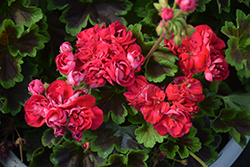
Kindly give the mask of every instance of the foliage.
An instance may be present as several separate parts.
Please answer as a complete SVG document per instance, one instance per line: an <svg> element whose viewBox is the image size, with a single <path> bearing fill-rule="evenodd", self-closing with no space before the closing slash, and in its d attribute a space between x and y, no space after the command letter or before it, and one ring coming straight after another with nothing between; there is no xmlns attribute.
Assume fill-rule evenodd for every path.
<svg viewBox="0 0 250 167"><path fill-rule="evenodd" d="M33 0L1 0L0 5L0 136L3 141L8 140L14 145L14 140L20 137L26 141L22 148L25 163L29 166L84 166L88 167L107 166L141 167L146 166L178 166L182 163L188 162L188 166L196 166L200 165L189 152L193 153L206 163L210 164L218 157L219 147L223 134L227 134L241 146L246 145L246 136L250 135L250 109L249 105L250 95L249 91L250 67L250 25L249 0L196 0L196 10L183 12L178 4L173 12L174 18L161 22L162 9L168 5L172 7L175 2L162 0L158 2L154 0L49 0L45 1ZM120 84L112 77L104 86L92 87L85 83L77 86L71 86L79 91L83 88L88 91L89 97L95 96L95 106L101 109L103 113L103 122L97 129L93 126L72 136L72 130L68 129L60 136L55 126L51 128L44 125L38 128L27 126L24 107L25 103L32 95L27 88L34 79L41 79L46 90L49 84L56 80L67 80L67 75L58 70L55 61L56 57L62 52L60 46L63 42L68 41L76 53L81 51L76 35L82 31L97 25L106 27L117 21L122 23L128 32L131 32L131 43L122 45L127 52L129 45L134 42L140 46L140 52L145 60L141 65L141 71L135 68L133 76L143 75L146 79L147 84L159 88L152 91L146 88L140 91L147 93L147 98L152 98L152 92L160 92L153 99L160 98L152 105L159 110L151 115L154 119L150 120L147 116L147 106L140 106L141 95L134 102L128 98L135 89ZM179 82L174 79L185 74L182 52L170 47L167 42L170 38L174 41L171 46L187 42L189 36L193 34L194 27L203 24L208 25L223 42L227 43L225 48L215 50L225 52L225 59L229 65L230 72L224 81L207 81L209 71L199 70L192 75L194 80ZM182 96L185 102L186 94L190 93L189 110L190 122L184 129L181 136L173 136L170 129L166 134L160 131L163 126L168 126L163 122L167 119L166 113L159 117L160 107L174 106L178 100L168 95L171 91L167 88L170 84L175 85L178 90L189 84L188 88L192 89L192 93L186 91ZM194 93L198 88L196 81L200 82L203 89L202 93ZM115 45L115 41L107 40L111 46ZM91 104L78 104L78 107L85 107ZM73 138L82 133L78 141ZM189 85L194 82L196 83L195 88ZM152 47L155 51L148 55ZM192 99L193 95L197 95L197 99ZM195 107L199 107L199 111L195 111ZM69 110L70 106L63 106ZM64 121L69 122L71 117ZM165 42L162 38L158 36L164 36ZM195 58L197 49L193 54ZM214 48L210 49L211 55ZM95 120L95 115L91 121ZM89 142L90 146L86 146Z"/></svg>

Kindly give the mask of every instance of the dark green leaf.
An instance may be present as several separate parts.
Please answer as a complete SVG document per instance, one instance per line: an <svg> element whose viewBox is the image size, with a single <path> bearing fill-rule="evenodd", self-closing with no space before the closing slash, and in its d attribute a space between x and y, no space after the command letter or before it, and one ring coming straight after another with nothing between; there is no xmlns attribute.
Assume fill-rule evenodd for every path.
<svg viewBox="0 0 250 167"><path fill-rule="evenodd" d="M129 25L128 30L131 30L133 34L133 38L136 38L136 43L140 46L142 50L142 54L147 54L154 44L154 42L145 42L143 34L141 31L142 29L142 25L140 24L137 24L133 25Z"/></svg>
<svg viewBox="0 0 250 167"><path fill-rule="evenodd" d="M8 89L4 89L3 87L0 87L0 96L2 103L3 101L3 105L0 109L3 113L11 113L14 117L19 111L20 113L21 107L30 96L28 92L27 85L31 82L32 78L37 72L37 70L34 64L31 64L28 57L24 58L25 62L22 67L24 76L24 80L22 82L18 83L13 87Z"/></svg>
<svg viewBox="0 0 250 167"><path fill-rule="evenodd" d="M212 0L196 0L197 5L196 6L196 10L200 12L204 12L206 9L206 4L210 2Z"/></svg>
<svg viewBox="0 0 250 167"><path fill-rule="evenodd" d="M54 146L58 145L58 144L62 139L63 138L59 136L55 136L54 133L53 129L52 128L48 129L46 131L45 130L41 139L43 146L48 146L46 147L52 148Z"/></svg>
<svg viewBox="0 0 250 167"><path fill-rule="evenodd" d="M8 1L8 3L4 0L2 0L0 3L0 23L4 23L2 22L6 19L11 19L17 25L18 25L23 28L23 25L29 27L34 23L38 22L43 16L42 11L41 9L33 6L29 6L25 5L27 0L16 0L14 3L12 0L11 5Z"/></svg>
<svg viewBox="0 0 250 167"><path fill-rule="evenodd" d="M238 0L241 4L242 2L248 6L249 8L250 0Z"/></svg>
<svg viewBox="0 0 250 167"><path fill-rule="evenodd" d="M141 112L138 112L137 114L133 116L129 115L127 119L127 120L133 124L138 124L147 123L144 118L144 117Z"/></svg>
<svg viewBox="0 0 250 167"><path fill-rule="evenodd" d="M229 131L230 133L236 140L241 145L245 143L245 136L250 134L250 114L245 110L236 110L233 108L229 108L231 109L222 109L219 116L214 119L211 124L212 128L217 132L227 132ZM239 134L235 133L238 132ZM239 136L240 133L240 138Z"/></svg>
<svg viewBox="0 0 250 167"><path fill-rule="evenodd" d="M237 110L246 110L249 114L250 112L250 102L249 104L250 98L250 93L239 93L237 94L233 94L226 96L220 96L224 102L226 108L233 108Z"/></svg>
<svg viewBox="0 0 250 167"><path fill-rule="evenodd" d="M193 151L191 152L196 152L200 150L201 148L201 142L200 142L198 137L195 137L196 133L197 133L197 129L192 126L190 129L189 133L180 138L174 139L175 140L170 140L166 143L162 143L160 146L160 149L167 152L166 153L167 157L172 158L174 158L176 154L176 152L178 152L181 159L187 158L189 155L189 150Z"/></svg>
<svg viewBox="0 0 250 167"><path fill-rule="evenodd" d="M239 8L236 12L237 20L236 18L237 27L231 22L225 22L225 26L221 27L221 31L231 39L229 40L228 41L228 48L225 53L226 53L226 58L227 62L233 66L235 66L236 70L239 71L238 75L248 78L250 77L250 25L250 13L247 17Z"/></svg>
<svg viewBox="0 0 250 167"><path fill-rule="evenodd" d="M127 108L131 106L126 105L128 104L127 103L126 99L123 95L123 90L125 91L124 89L120 87L120 88L115 87L115 90L113 86L104 86L106 87L98 88L98 90L92 90L92 93L94 93L95 97L99 97L99 99L97 99L97 106L103 111L104 115L104 121L108 121L109 119L110 114L112 119L115 123L119 124L123 123L125 120L125 118L128 114Z"/></svg>
<svg viewBox="0 0 250 167"><path fill-rule="evenodd" d="M134 4L133 8L137 15L137 16L142 17L146 17L148 14L148 7L151 6L152 6L153 2L153 0L137 0Z"/></svg>
<svg viewBox="0 0 250 167"><path fill-rule="evenodd" d="M127 155L128 161L128 165L126 166L131 167L147 167L147 165L145 161L147 160L149 156L148 155L146 151L142 150L131 150Z"/></svg>
<svg viewBox="0 0 250 167"><path fill-rule="evenodd" d="M127 160L125 156L126 155L120 154L113 154L109 156L108 161L108 165L103 165L106 167L106 166L109 167L119 167L117 166L122 167L126 167Z"/></svg>
<svg viewBox="0 0 250 167"><path fill-rule="evenodd" d="M175 74L178 70L178 66L174 64L176 63L175 62L178 58L172 53L168 51L157 51L153 53L153 54L150 58L146 63L145 77L150 81L157 82L162 82L166 77L167 76L174 76Z"/></svg>
<svg viewBox="0 0 250 167"><path fill-rule="evenodd" d="M47 148L43 148L42 150L35 155L34 155L32 160L29 165L29 167L52 167L54 166L49 159L50 157L50 155L52 152L53 151Z"/></svg>
<svg viewBox="0 0 250 167"><path fill-rule="evenodd" d="M103 23L104 21L107 25L113 22L118 21L121 23L125 23L123 19L118 15L123 15L127 13L131 8L132 7L132 3L127 0L97 0L89 2L90 1L72 0L63 0L65 1L57 0L53 0L53 2L48 4L51 9L52 9L56 8L61 9L65 8L60 19L62 22L67 24L66 28L66 32L70 33L71 35L75 35L81 31L81 29L86 27L88 22L89 21L92 25L99 24Z"/></svg>
<svg viewBox="0 0 250 167"><path fill-rule="evenodd" d="M20 27L15 25L14 24L11 20L5 20L3 24L2 28L0 31L0 81L1 85L5 88L9 88L14 86L15 82L19 82L22 81L23 77L20 72L21 72L20 64L22 64L22 61L20 57L21 56L23 57L27 55L34 57L36 55L37 49L40 49L44 47L43 43L45 42L45 38L42 35L38 34L39 29L38 26L33 24L29 29L23 32L22 31Z"/></svg>
<svg viewBox="0 0 250 167"><path fill-rule="evenodd" d="M43 147L41 142L41 138L44 131L46 129L45 126L31 130L28 130L24 131L23 139L25 139L27 144L24 144L23 146L23 150L27 152L26 153L27 161L29 161L33 160L33 157L41 152L43 152Z"/></svg>
<svg viewBox="0 0 250 167"><path fill-rule="evenodd" d="M215 99L216 95L214 92L210 92L208 89L204 89L203 94L205 95L205 99L201 102L199 104L199 110L198 114L195 114L195 118L197 116L202 116L205 114L201 114L205 112L208 116L214 117L216 116L214 112L214 110L220 109L218 108L222 105L222 101L221 103L220 99L216 98Z"/></svg>
<svg viewBox="0 0 250 167"><path fill-rule="evenodd" d="M65 167L69 166L82 167L84 163L84 157L83 148L80 146L75 143L77 142L71 141L65 141L62 145L58 145L54 147L53 148L53 152L50 156L51 163L52 162L55 166L56 167Z"/></svg>
<svg viewBox="0 0 250 167"><path fill-rule="evenodd" d="M165 138L167 137L159 135L155 129L153 128L153 124L149 124L150 123L146 124L141 124L143 125L135 130L136 139L138 142L138 143L142 144L147 148L153 148L156 143L157 142L162 143L164 139Z"/></svg>
<svg viewBox="0 0 250 167"><path fill-rule="evenodd" d="M217 0L218 7L219 9L219 13L223 12L221 11L223 10L227 12L228 14L230 11L230 0Z"/></svg>
<svg viewBox="0 0 250 167"><path fill-rule="evenodd" d="M115 147L119 152L123 153L127 153L129 150L134 149L143 149L143 147L138 143L137 142L135 138L134 132L136 128L135 126L128 126L122 127L117 125L113 123L103 123L97 130L91 131L86 131L82 134L91 140L92 138L91 145L91 150L97 152L99 156L105 158L110 154L111 154Z"/></svg>

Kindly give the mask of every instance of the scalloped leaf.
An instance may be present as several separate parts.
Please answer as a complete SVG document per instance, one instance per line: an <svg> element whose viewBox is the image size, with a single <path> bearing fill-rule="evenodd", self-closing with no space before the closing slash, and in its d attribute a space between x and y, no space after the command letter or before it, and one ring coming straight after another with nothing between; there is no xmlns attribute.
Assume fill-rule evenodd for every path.
<svg viewBox="0 0 250 167"><path fill-rule="evenodd" d="M123 97L124 87L120 87L107 86L103 87L102 87L95 90L92 90L92 95L93 93L96 98L97 96L97 106L103 111L104 115L104 121L106 122L109 120L110 114L112 119L115 123L119 124L123 123L125 120L125 118L128 114L128 110L126 109L131 107L127 105L126 97L125 99L124 95Z"/></svg>
<svg viewBox="0 0 250 167"><path fill-rule="evenodd" d="M153 54L150 58L146 63L145 72L145 76L150 82L152 81L156 83L161 82L167 77L165 76L174 76L175 74L178 70L178 66L176 64L175 66L175 61L179 58L172 53L168 51L164 52L165 51L157 51L153 53Z"/></svg>
<svg viewBox="0 0 250 167"><path fill-rule="evenodd" d="M233 108L237 110L246 110L249 114L250 112L250 102L249 104L250 98L250 93L239 93L237 94L233 94L226 96L220 96L220 98L222 98L224 102L226 108Z"/></svg>
<svg viewBox="0 0 250 167"><path fill-rule="evenodd" d="M5 1L4 0L0 2L0 23L4 23L2 22L6 19L11 19L17 25L18 25L23 28L23 26L29 27L34 23L38 22L43 16L42 11L41 9L34 6L28 6L24 4L27 4L27 0L6 1Z"/></svg>
<svg viewBox="0 0 250 167"><path fill-rule="evenodd" d="M238 0L241 4L243 2L246 6L247 4L247 8L248 6L249 8L250 0Z"/></svg>
<svg viewBox="0 0 250 167"><path fill-rule="evenodd" d="M34 130L28 130L24 131L23 139L25 139L27 144L24 144L23 146L23 150L26 151L26 157L28 162L34 159L33 158L33 157L43 151L43 147L41 141L41 139L43 132L46 128L45 126L41 126L43 127L32 129Z"/></svg>
<svg viewBox="0 0 250 167"><path fill-rule="evenodd" d="M248 78L250 77L250 14L246 16L244 12L238 9L236 12L237 20L236 18L237 27L231 22L225 22L225 26L221 27L221 31L230 38L227 43L228 44L228 48L225 53L226 55L226 59L229 64L233 66L235 66L236 70L239 71L238 75Z"/></svg>
<svg viewBox="0 0 250 167"><path fill-rule="evenodd" d="M127 160L125 155L121 154L113 154L111 155L110 155L108 159L108 164L106 165L101 166L103 167L114 166L114 167L117 166L122 167L126 167Z"/></svg>
<svg viewBox="0 0 250 167"><path fill-rule="evenodd" d="M121 23L125 24L125 22L121 16L121 15L125 15L132 7L132 3L127 0L97 0L93 1L83 0L85 1L79 0L67 0L63 1L59 0L54 0L48 5L50 9L64 9L64 10L60 18L62 22L67 24L66 27L66 32L72 34L70 35L75 35L81 31L81 29L86 27L88 23L88 20L92 25L99 24L100 24L104 22L108 25L112 22L118 21Z"/></svg>
<svg viewBox="0 0 250 167"><path fill-rule="evenodd" d="M189 133L180 138L169 140L168 141L167 143L163 143L160 145L160 149L167 152L166 153L166 154L168 158L173 159L175 156L177 151L182 160L183 159L186 158L189 156L189 148L192 152L196 152L200 150L201 148L201 142L200 142L198 137L195 137L197 130L196 128L192 126L190 129ZM168 138L170 139L172 138Z"/></svg>
<svg viewBox="0 0 250 167"><path fill-rule="evenodd" d="M83 132L83 136L85 136L90 139L92 139L91 144L91 150L98 153L98 156L101 157L105 158L109 156L115 148L115 149L124 154L128 152L128 151L132 149L134 150L139 149L143 149L143 147L136 141L134 133L136 126L125 126L121 127L116 124L112 123L103 123L97 130L91 131L88 130Z"/></svg>
<svg viewBox="0 0 250 167"><path fill-rule="evenodd" d="M153 2L153 0L137 0L134 4L133 8L137 15L137 16L142 17L146 17L148 14L149 6L152 6Z"/></svg>
<svg viewBox="0 0 250 167"><path fill-rule="evenodd" d="M0 101L1 101L3 105L0 107L0 111L1 111L6 114L6 113L10 113L14 116L21 111L22 107L22 106L25 102L30 96L29 92L28 91L27 86L31 81L33 76L37 73L37 69L36 66L29 61L29 57L25 57L27 58L24 58L25 62L22 66L24 77L23 81L18 83L13 87L8 89L4 89L4 88L0 86ZM14 94L15 96L12 95Z"/></svg>
<svg viewBox="0 0 250 167"><path fill-rule="evenodd" d="M24 57L27 55L33 57L36 55L37 49L41 49L44 47L43 43L45 42L45 38L42 35L38 34L39 29L37 25L33 24L29 29L23 32L19 26L14 25L14 23L10 20L5 20L2 27L0 31L0 82L3 87L7 89L14 86L16 81L17 82L21 82L23 79L23 77L20 72L21 72L20 64L22 64L23 63L20 56Z"/></svg>
<svg viewBox="0 0 250 167"><path fill-rule="evenodd" d="M223 10L228 13L230 12L230 3L231 5L230 0L217 0L218 8L219 9L219 13L223 12L221 11Z"/></svg>
<svg viewBox="0 0 250 167"><path fill-rule="evenodd" d="M50 160L49 157L50 159L50 155L52 152L53 151L47 148L42 148L42 150L38 152L38 153L33 156L32 160L29 164L29 167L52 167L54 166Z"/></svg>
<svg viewBox="0 0 250 167"><path fill-rule="evenodd" d="M200 12L204 12L206 9L206 4L207 4L212 0L196 0L196 2L197 4L195 9Z"/></svg>
<svg viewBox="0 0 250 167"><path fill-rule="evenodd" d="M146 151L142 150L132 150L127 154L128 164L127 162L127 167L147 167L147 165L145 161L147 160L149 156L148 155Z"/></svg>
<svg viewBox="0 0 250 167"><path fill-rule="evenodd" d="M52 163L53 163L55 167L64 166L69 166L82 167L84 164L84 157L83 148L77 144L76 143L75 141L65 141L62 145L58 145L54 147L53 148L53 152L50 156L50 159Z"/></svg>
<svg viewBox="0 0 250 167"><path fill-rule="evenodd" d="M219 107L223 104L219 98L214 98L216 97L216 93L212 92L211 93L208 89L204 89L203 92L204 96L205 94L205 99L201 102L199 104L199 111L196 115L195 113L195 117L200 117L204 115L205 112L208 116L214 117L216 116L214 111L218 109L219 109Z"/></svg>
<svg viewBox="0 0 250 167"><path fill-rule="evenodd" d="M131 30L133 34L133 38L136 38L136 43L141 47L142 51L142 53L143 55L148 53L150 49L151 49L155 42L154 41L148 42L145 41L143 34L141 31L142 31L142 25L137 23L138 24L130 25L129 24L128 30Z"/></svg>
<svg viewBox="0 0 250 167"><path fill-rule="evenodd" d="M149 124L150 123L146 124L142 124L142 126L141 126L135 130L136 139L138 142L138 143L142 144L147 148L153 148L156 143L157 142L162 143L164 139L165 137L166 139L166 136L162 136L158 134L156 130L153 128L153 124Z"/></svg>
<svg viewBox="0 0 250 167"><path fill-rule="evenodd" d="M144 118L143 114L140 112L139 112L135 115L128 115L128 116L127 120L133 124L146 124L147 123Z"/></svg>
<svg viewBox="0 0 250 167"><path fill-rule="evenodd" d="M47 129L46 132L45 130L41 139L43 146L50 148L52 148L52 147L57 145L62 141L63 137L61 136L56 136L55 137L54 132L52 128Z"/></svg>
<svg viewBox="0 0 250 167"><path fill-rule="evenodd" d="M214 119L211 124L211 127L217 132L229 132L236 141L237 142L241 145L244 145L246 140L245 136L248 135L250 135L250 114L245 110L237 110L233 108L229 108L231 109L222 109L219 116Z"/></svg>

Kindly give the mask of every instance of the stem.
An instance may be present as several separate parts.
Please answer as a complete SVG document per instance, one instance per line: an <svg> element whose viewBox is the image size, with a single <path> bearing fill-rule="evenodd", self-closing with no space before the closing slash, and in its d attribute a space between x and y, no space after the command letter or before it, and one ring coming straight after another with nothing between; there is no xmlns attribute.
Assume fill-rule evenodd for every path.
<svg viewBox="0 0 250 167"><path fill-rule="evenodd" d="M167 7L169 7L168 2L168 0L165 0L165 3Z"/></svg>
<svg viewBox="0 0 250 167"><path fill-rule="evenodd" d="M204 167L208 167L203 161L192 152L189 150L189 154L195 159Z"/></svg>
<svg viewBox="0 0 250 167"><path fill-rule="evenodd" d="M174 2L172 9L174 11L175 10L177 5L175 1Z"/></svg>
<svg viewBox="0 0 250 167"><path fill-rule="evenodd" d="M176 14L172 20L176 19L180 14L182 14L183 11L181 10L179 10L177 14Z"/></svg>
<svg viewBox="0 0 250 167"><path fill-rule="evenodd" d="M146 60L150 58L153 53L157 48L161 42L164 38L164 35L161 35L158 39L157 41L151 49L147 55L145 59L146 59Z"/></svg>
<svg viewBox="0 0 250 167"><path fill-rule="evenodd" d="M22 149L22 139L21 142L19 144L19 148L21 160L21 162L23 162L23 158ZM16 128L15 126L14 128L19 138L20 140L21 138L21 137L19 133Z"/></svg>

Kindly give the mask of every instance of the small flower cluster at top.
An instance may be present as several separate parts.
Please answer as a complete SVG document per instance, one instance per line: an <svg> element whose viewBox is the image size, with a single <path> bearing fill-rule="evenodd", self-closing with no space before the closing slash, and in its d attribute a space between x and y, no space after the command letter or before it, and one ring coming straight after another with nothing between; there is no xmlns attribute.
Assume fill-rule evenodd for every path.
<svg viewBox="0 0 250 167"><path fill-rule="evenodd" d="M164 39L167 48L171 50L173 53L179 57L179 65L181 69L186 76L197 73L201 72L205 72L205 79L211 82L214 80L217 81L225 80L229 74L228 64L224 56L224 49L225 45L224 41L217 37L216 35L210 27L206 25L200 25L195 27L196 32L195 32L189 37L183 38L182 43L183 44L175 45L173 41L173 38L169 39Z"/></svg>
<svg viewBox="0 0 250 167"><path fill-rule="evenodd" d="M103 122L103 114L102 110L95 106L95 97L91 95L87 95L88 90L83 90L81 89L74 91L72 87L65 81L61 80L57 80L53 82L49 85L43 84L40 80L36 79L29 84L28 89L32 95L26 102L24 106L25 114L25 119L28 125L35 127L39 127L46 123L48 127L54 128L54 134L58 136L63 136L65 129L66 125L71 132L76 141L80 141L82 137L82 131L89 129L94 130L98 128Z"/></svg>
<svg viewBox="0 0 250 167"><path fill-rule="evenodd" d="M72 48L70 44L66 41L61 47L61 53L56 58L56 62L58 70L64 75L68 75L67 78L68 82L72 85L79 86L83 80L91 88L95 88L100 87L105 85L107 80L110 84L114 85L114 81L115 82L124 87L131 85L135 81L134 72L141 71L141 65L144 63L145 59L141 53L141 47L135 43L136 38L132 38L132 32L127 30L125 26L120 23L116 21L116 22L111 24L105 29L104 24L99 27L98 25L80 32L77 36L78 40L76 41L76 45L77 49L74 55L72 52Z"/></svg>
<svg viewBox="0 0 250 167"><path fill-rule="evenodd" d="M127 87L127 92L124 92L124 95L130 103L128 105L134 105L134 109L141 111L145 119L148 123L152 123L154 128L160 135L164 136L168 134L168 133L175 138L181 137L185 134L189 132L190 127L192 126L191 119L194 118L193 113L197 113L199 109L197 103L201 102L205 97L202 93L202 85L199 80L195 79L190 76L187 77L183 76L177 77L173 80L172 84L170 83L164 91L159 87L153 84L148 83L146 77L137 74L134 85Z"/></svg>

